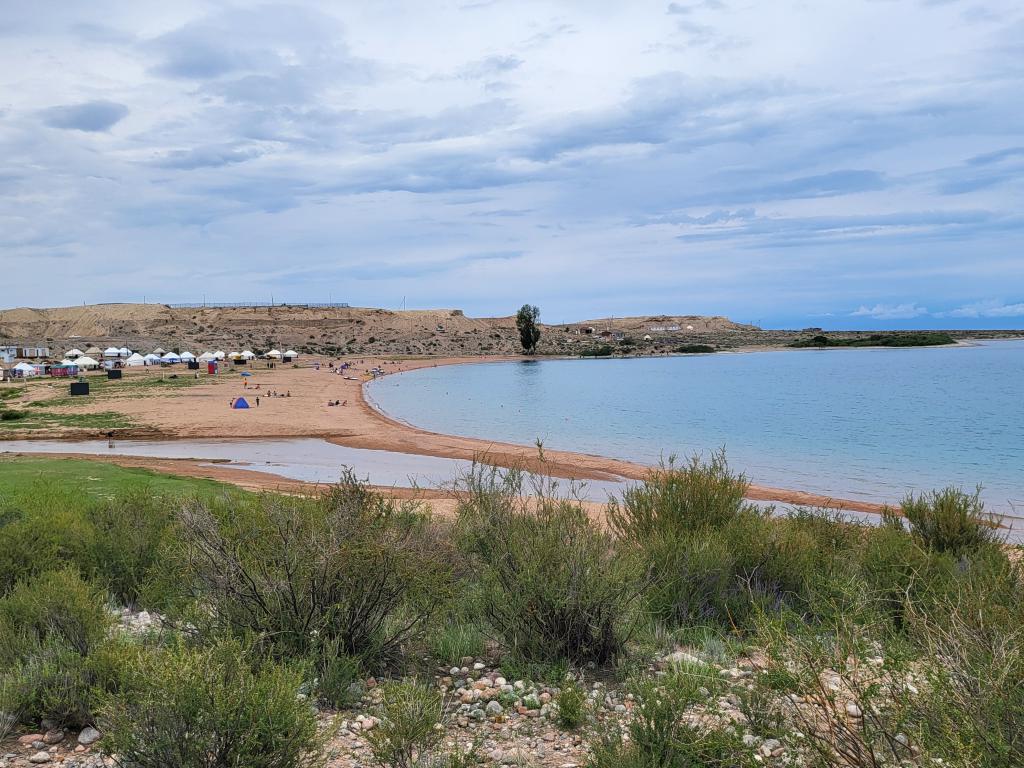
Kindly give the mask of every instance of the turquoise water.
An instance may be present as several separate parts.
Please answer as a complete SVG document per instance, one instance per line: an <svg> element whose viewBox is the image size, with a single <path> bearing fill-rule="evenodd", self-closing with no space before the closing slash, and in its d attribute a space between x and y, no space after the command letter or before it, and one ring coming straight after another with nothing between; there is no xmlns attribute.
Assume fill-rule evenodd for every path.
<svg viewBox="0 0 1024 768"><path fill-rule="evenodd" d="M801 350L622 360L559 360L436 367L386 377L367 385L369 398L389 415L432 431L526 444L541 438L545 446L653 463L662 457L725 448L731 464L756 483L874 501L896 501L906 493L955 484L973 489L978 483L991 510L1024 516L1024 341L999 341L951 348L895 349Z"/></svg>

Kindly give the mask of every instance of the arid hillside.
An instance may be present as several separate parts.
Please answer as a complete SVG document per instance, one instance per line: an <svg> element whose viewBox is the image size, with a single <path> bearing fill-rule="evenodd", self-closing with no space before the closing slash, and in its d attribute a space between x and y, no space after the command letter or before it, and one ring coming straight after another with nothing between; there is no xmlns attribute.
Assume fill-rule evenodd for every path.
<svg viewBox="0 0 1024 768"><path fill-rule="evenodd" d="M291 348L304 353L429 354L514 354L520 350L514 317L471 318L456 310L414 310L396 311L368 308L312 308L303 306L176 308L154 304L104 304L50 309L20 308L0 311L0 343L48 345L56 356L71 347L118 345L145 352L157 346L200 352L206 350L240 351L247 348L257 352ZM634 337L652 336L651 341L669 346L693 340L724 346L753 343L749 338L762 332L757 327L734 323L723 317L660 316L590 320L575 324L543 326L541 353L569 353L600 342L628 343Z"/></svg>

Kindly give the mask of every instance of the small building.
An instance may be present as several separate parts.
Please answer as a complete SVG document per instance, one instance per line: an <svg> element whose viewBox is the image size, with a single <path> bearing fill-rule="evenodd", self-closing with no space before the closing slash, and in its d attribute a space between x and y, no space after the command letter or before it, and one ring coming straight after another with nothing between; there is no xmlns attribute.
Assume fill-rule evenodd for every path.
<svg viewBox="0 0 1024 768"><path fill-rule="evenodd" d="M20 350L20 357L27 359L45 359L50 357L50 348L43 346L23 346Z"/></svg>
<svg viewBox="0 0 1024 768"><path fill-rule="evenodd" d="M15 346L0 346L0 361L8 365L13 363L18 354L18 348Z"/></svg>

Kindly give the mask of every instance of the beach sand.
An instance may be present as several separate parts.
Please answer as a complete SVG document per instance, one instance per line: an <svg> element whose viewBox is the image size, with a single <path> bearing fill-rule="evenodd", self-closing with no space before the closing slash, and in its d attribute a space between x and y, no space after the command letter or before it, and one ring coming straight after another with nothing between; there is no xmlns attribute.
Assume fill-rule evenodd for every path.
<svg viewBox="0 0 1024 768"><path fill-rule="evenodd" d="M452 357L407 359L348 358L350 379L330 372L326 364L316 371L306 359L301 367L279 364L274 370L254 366L248 379L229 367L217 377L201 373L202 383L165 392L107 397L72 407L75 413L116 411L145 426L115 431L118 438L175 439L319 437L344 446L465 460L480 459L499 466L516 466L564 478L580 480L641 480L651 471L647 465L588 454L545 449L542 462L536 446L526 446L430 432L389 418L372 407L364 397L363 384L371 378L369 371L378 366L388 374L441 365L476 364L519 359L510 357ZM873 513L882 511L879 504L752 484L748 496L754 500ZM133 458L133 466L147 466L158 470L193 475L211 470L179 461ZM18 436L28 438L93 438L102 436L93 431L53 429ZM230 400L244 395L252 407L247 410L230 409ZM168 371L127 371L126 377L168 375ZM273 481L258 480L258 487L284 486L288 482L272 475ZM243 470L216 467L224 480ZM63 395L66 385L52 387L53 396ZM254 482L249 471L238 483ZM192 374L180 369L179 377ZM346 405L327 405L338 400ZM31 397L40 397L37 387Z"/></svg>

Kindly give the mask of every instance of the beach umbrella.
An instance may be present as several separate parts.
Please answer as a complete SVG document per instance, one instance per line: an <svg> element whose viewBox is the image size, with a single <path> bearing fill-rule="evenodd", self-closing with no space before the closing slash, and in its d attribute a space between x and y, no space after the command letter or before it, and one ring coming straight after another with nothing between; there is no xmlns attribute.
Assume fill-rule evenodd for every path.
<svg viewBox="0 0 1024 768"><path fill-rule="evenodd" d="M250 372L242 372L240 375L244 377L250 377L254 375Z"/></svg>

